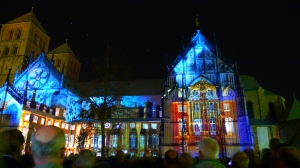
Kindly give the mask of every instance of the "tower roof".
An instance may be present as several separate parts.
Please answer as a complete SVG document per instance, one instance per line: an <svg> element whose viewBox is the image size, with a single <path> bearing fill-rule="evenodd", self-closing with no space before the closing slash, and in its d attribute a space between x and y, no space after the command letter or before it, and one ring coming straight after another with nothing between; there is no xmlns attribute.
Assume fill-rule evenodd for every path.
<svg viewBox="0 0 300 168"><path fill-rule="evenodd" d="M243 86L244 90L244 91L248 92L246 91L256 91L260 88L262 87L260 85L254 77L246 75L240 75L241 82ZM264 87L263 90L264 88L264 93L270 95L278 95L274 93L271 93L273 92L266 90Z"/></svg>
<svg viewBox="0 0 300 168"><path fill-rule="evenodd" d="M297 119L300 119L300 103L294 96L294 100L292 105L289 112L288 110L287 112L288 116L286 116L286 121Z"/></svg>
<svg viewBox="0 0 300 168"><path fill-rule="evenodd" d="M47 33L38 20L33 13L34 12L30 12L26 14L21 16L6 23L7 24L19 23L26 22L31 22L33 23L45 33L48 35Z"/></svg>
<svg viewBox="0 0 300 168"><path fill-rule="evenodd" d="M53 53L53 50L55 54L69 53L75 58L78 60L76 56L70 47L67 43L66 41L65 43L56 48L49 52L49 53Z"/></svg>

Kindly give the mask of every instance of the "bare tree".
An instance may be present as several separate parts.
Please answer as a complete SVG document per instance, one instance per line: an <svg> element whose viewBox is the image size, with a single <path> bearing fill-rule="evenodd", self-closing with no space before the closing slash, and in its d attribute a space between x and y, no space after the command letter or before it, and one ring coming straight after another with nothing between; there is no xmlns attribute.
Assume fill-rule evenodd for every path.
<svg viewBox="0 0 300 168"><path fill-rule="evenodd" d="M111 113L117 109L117 102L121 101L121 96L124 94L123 85L127 85L133 70L133 66L127 63L121 59L125 57L119 57L116 49L115 51L111 45L107 45L107 50L102 61L94 57L90 60L91 66L95 75L95 79L84 91L86 96L86 100L89 104L88 112L84 110L81 113L86 116L81 116L89 119L95 120L101 124L102 145L101 152L101 156L105 158L105 125L106 119L111 118Z"/></svg>

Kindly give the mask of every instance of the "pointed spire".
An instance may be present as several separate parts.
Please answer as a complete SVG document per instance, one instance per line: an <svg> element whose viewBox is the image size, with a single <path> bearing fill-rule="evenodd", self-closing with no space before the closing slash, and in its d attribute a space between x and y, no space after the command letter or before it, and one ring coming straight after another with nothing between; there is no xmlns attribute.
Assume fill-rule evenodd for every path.
<svg viewBox="0 0 300 168"><path fill-rule="evenodd" d="M69 32L67 32L66 38L66 42L67 44Z"/></svg>
<svg viewBox="0 0 300 168"><path fill-rule="evenodd" d="M33 12L35 3L35 0L33 0L33 2L31 12Z"/></svg>
<svg viewBox="0 0 300 168"><path fill-rule="evenodd" d="M197 28L199 29L199 24L198 15L196 15L196 18L195 23Z"/></svg>

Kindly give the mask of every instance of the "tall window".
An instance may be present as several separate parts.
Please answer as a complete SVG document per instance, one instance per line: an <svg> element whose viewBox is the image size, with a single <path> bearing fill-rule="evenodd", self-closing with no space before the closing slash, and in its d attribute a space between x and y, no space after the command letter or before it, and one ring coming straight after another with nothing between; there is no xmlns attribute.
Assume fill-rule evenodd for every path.
<svg viewBox="0 0 300 168"><path fill-rule="evenodd" d="M253 107L253 103L249 101L247 101L247 107L248 117L250 118L254 118Z"/></svg>
<svg viewBox="0 0 300 168"><path fill-rule="evenodd" d="M196 135L200 135L200 132L204 131L202 129L202 119L194 119L194 134Z"/></svg>
<svg viewBox="0 0 300 168"><path fill-rule="evenodd" d="M69 145L69 138L68 134L65 134L65 143L68 148Z"/></svg>
<svg viewBox="0 0 300 168"><path fill-rule="evenodd" d="M135 134L131 134L130 137L130 148L136 148L136 135Z"/></svg>
<svg viewBox="0 0 300 168"><path fill-rule="evenodd" d="M16 45L14 45L12 53L13 55L17 54L18 48L18 46Z"/></svg>
<svg viewBox="0 0 300 168"><path fill-rule="evenodd" d="M155 134L153 135L152 136L152 147L155 151L156 150L157 142L157 135Z"/></svg>
<svg viewBox="0 0 300 168"><path fill-rule="evenodd" d="M183 119L183 123L182 121L181 117L179 120L178 118L179 132L182 132L182 128L184 132L187 132L187 127L186 126L187 122L186 119ZM183 125L183 129L182 127Z"/></svg>
<svg viewBox="0 0 300 168"><path fill-rule="evenodd" d="M112 137L112 147L117 148L117 143L118 145L117 141L118 143L118 135L113 134Z"/></svg>
<svg viewBox="0 0 300 168"><path fill-rule="evenodd" d="M226 117L225 120L225 125L227 134L228 133L233 133L234 131L233 119L229 117Z"/></svg>
<svg viewBox="0 0 300 168"><path fill-rule="evenodd" d="M99 135L98 138L98 148L102 148L102 135Z"/></svg>
<svg viewBox="0 0 300 168"><path fill-rule="evenodd" d="M40 37L39 46L40 47L42 48L42 43L43 39L41 38Z"/></svg>
<svg viewBox="0 0 300 168"><path fill-rule="evenodd" d="M145 146L145 136L144 135L140 135L140 146L143 147Z"/></svg>
<svg viewBox="0 0 300 168"><path fill-rule="evenodd" d="M17 34L15 39L20 39L21 37L22 29L21 28L17 30Z"/></svg>
<svg viewBox="0 0 300 168"><path fill-rule="evenodd" d="M194 112L199 112L200 111L199 108L199 103L197 102L195 103L194 104Z"/></svg>
<svg viewBox="0 0 300 168"><path fill-rule="evenodd" d="M216 135L216 122L215 118L211 118L209 119L210 121L210 134L212 135Z"/></svg>
<svg viewBox="0 0 300 168"><path fill-rule="evenodd" d="M73 147L74 145L74 135L72 135L74 134L70 135L70 143L69 147Z"/></svg>
<svg viewBox="0 0 300 168"><path fill-rule="evenodd" d="M8 55L10 50L10 48L6 46L4 49L3 55Z"/></svg>
<svg viewBox="0 0 300 168"><path fill-rule="evenodd" d="M37 39L37 34L34 34L33 40L33 44L34 42L36 45Z"/></svg>
<svg viewBox="0 0 300 168"><path fill-rule="evenodd" d="M12 28L8 33L8 40L12 40L14 32L14 30Z"/></svg>

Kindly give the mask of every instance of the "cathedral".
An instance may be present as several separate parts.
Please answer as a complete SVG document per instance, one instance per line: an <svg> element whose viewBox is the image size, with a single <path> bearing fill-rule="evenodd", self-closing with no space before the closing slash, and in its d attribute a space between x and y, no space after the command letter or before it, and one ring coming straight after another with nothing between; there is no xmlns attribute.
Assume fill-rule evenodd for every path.
<svg viewBox="0 0 300 168"><path fill-rule="evenodd" d="M150 80L134 80L122 83L122 96L115 102L116 110L111 112L110 116L105 118L104 129L101 129L100 121L95 120L87 122L80 117L81 111L91 109L91 105L87 99L93 99L98 106L104 102L101 92L101 84L79 82L81 64L67 42L49 52L50 37L32 12L2 24L0 39L0 100L0 129L18 129L23 132L27 145L30 143L30 136L34 130L43 125L54 125L64 130L66 135L66 154L77 153L81 148L92 149L99 157L104 147L107 156L115 155L117 150L122 150L129 155L142 157L149 150L154 156L161 155L168 149L174 149L180 153L189 152L194 156L198 156L198 144L204 137L212 137L220 143L220 157L231 156L237 151L250 148L259 153L262 149L267 147L267 143L270 138L279 137L277 122L285 108L284 98L261 87L254 78L246 75L239 75L237 64L227 59L197 30L190 42L177 57L170 66L166 79ZM88 130L89 135L85 137L83 144L80 140L81 133ZM88 96L82 94L82 89L93 90ZM105 131L105 142L102 142L103 130Z"/></svg>

